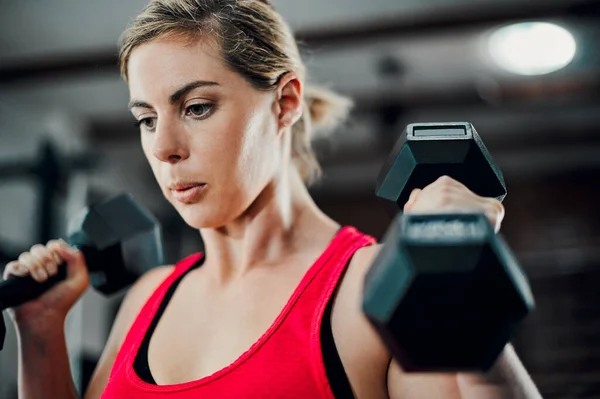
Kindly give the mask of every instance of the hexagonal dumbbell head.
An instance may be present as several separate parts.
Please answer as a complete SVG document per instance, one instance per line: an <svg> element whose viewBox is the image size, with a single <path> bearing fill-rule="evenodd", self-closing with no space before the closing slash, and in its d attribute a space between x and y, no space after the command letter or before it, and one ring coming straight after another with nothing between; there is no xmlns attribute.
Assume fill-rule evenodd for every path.
<svg viewBox="0 0 600 399"><path fill-rule="evenodd" d="M153 216L129 195L125 194L112 199L104 203L88 207L72 220L69 230L69 243L81 250L86 260L92 286L97 290L106 295L114 293L128 286L146 271L164 262L160 226ZM42 283L38 283L29 276L23 277L12 276L8 280L0 282L0 310L16 306L37 297L66 278L66 266L60 265L57 274ZM0 317L0 351L3 345L5 332L4 321Z"/></svg>
<svg viewBox="0 0 600 399"><path fill-rule="evenodd" d="M490 368L521 322L533 307L533 299L526 277L502 239L496 235L484 215L472 214L454 214L450 215L406 215L396 217L384 238L385 244L370 269L365 280L363 303L363 310L395 357L406 371L484 371Z"/></svg>
<svg viewBox="0 0 600 399"><path fill-rule="evenodd" d="M163 251L160 226L152 214L139 205L130 195L124 194L97 206L87 208L77 217L71 220L69 231L69 243L80 248L84 254L90 275L91 283L95 289L106 295L114 293L131 284L144 272L163 263Z"/></svg>
<svg viewBox="0 0 600 399"><path fill-rule="evenodd" d="M403 207L414 188L423 188L443 175L447 175L464 184L472 191L479 195L503 200L506 194L506 189L503 177L473 126L466 122L453 122L449 123L418 123L408 125L384 164L377 180L376 195L390 203L393 214Z"/></svg>

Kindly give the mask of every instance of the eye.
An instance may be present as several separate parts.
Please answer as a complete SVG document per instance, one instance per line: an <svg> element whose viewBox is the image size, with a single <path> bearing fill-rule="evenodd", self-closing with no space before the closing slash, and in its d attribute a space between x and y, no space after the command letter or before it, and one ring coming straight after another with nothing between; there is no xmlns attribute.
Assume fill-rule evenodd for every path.
<svg viewBox="0 0 600 399"><path fill-rule="evenodd" d="M143 118L135 122L134 125L139 128L141 126L142 126L147 130L152 130L155 128L156 124L156 118L150 117L146 117L148 118Z"/></svg>
<svg viewBox="0 0 600 399"><path fill-rule="evenodd" d="M215 105L207 103L199 103L197 104L193 104L187 107L185 111L186 116L190 116L196 118L202 119L208 116L208 115Z"/></svg>

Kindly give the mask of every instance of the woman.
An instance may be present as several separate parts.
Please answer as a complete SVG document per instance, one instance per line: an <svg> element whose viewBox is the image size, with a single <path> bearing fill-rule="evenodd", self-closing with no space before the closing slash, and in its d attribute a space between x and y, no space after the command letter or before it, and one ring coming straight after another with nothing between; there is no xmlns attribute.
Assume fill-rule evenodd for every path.
<svg viewBox="0 0 600 399"><path fill-rule="evenodd" d="M266 0L156 0L151 2L124 35L121 56L122 73L130 88L130 109L140 128L142 147L163 193L188 224L201 232L207 253L191 255L174 266L161 267L148 272L131 289L121 307L85 398L323 398L342 397L371 398L455 398L540 397L509 345L489 375L453 374L407 375L394 361L358 307L364 275L379 248L372 238L351 227L339 225L317 209L305 186L319 175L319 166L309 144L313 126L328 125L343 116L349 102L329 92L305 90L305 70L290 29ZM56 272L58 262L67 261L68 279L39 298L14 310L20 348L19 392L21 398L73 398L77 395L70 377L63 327L68 310L90 284L82 255L58 240L38 245L7 266L5 274L30 275L40 282ZM415 190L405 208L406 212L439 212L468 209L485 212L498 228L505 211L497 200L479 197L451 178L442 178L421 190Z"/></svg>

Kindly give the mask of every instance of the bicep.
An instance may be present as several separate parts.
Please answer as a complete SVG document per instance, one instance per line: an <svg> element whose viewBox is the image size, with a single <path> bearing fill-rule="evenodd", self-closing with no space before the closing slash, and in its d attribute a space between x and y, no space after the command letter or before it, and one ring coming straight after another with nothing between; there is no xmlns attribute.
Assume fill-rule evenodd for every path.
<svg viewBox="0 0 600 399"><path fill-rule="evenodd" d="M118 346L110 342L110 338L99 360L91 379L84 397L84 399L98 399L102 394L107 384L110 373L118 352Z"/></svg>
<svg viewBox="0 0 600 399"><path fill-rule="evenodd" d="M385 380L387 384L387 394L390 399L411 399L415 398L442 399L459 399L460 395L457 383L456 374L452 373L405 373L401 367L395 359L390 359L389 351L384 346L382 341L377 337L378 341L382 347L381 353L385 353L388 365ZM362 284L366 271L371 267L372 263L383 246L379 243L378 245L364 248L357 255L355 261L359 263L364 271L360 277L360 281ZM359 295L362 297L362 290Z"/></svg>
<svg viewBox="0 0 600 399"><path fill-rule="evenodd" d="M350 335L337 335L347 339L335 341L357 398L389 397L391 399L437 399L451 399L460 398L455 374L441 374L405 373L395 360L390 361L390 354L377 333L364 316L357 303L362 297L362 289L365 276L373 261L381 249L381 244L358 249L353 258L338 292L338 300L334 306L332 325L335 331L353 331Z"/></svg>
<svg viewBox="0 0 600 399"><path fill-rule="evenodd" d="M392 360L388 368L387 377L388 394L390 399L411 399L415 398L448 399L460 399L460 394L457 383L456 374L450 373L405 373L396 361Z"/></svg>
<svg viewBox="0 0 600 399"><path fill-rule="evenodd" d="M93 374L83 399L98 399L102 394L106 386L113 366L118 353L127 333L141 308L155 289L173 270L173 266L157 267L148 272L142 277L132 286L124 300L118 312L110 332L107 342Z"/></svg>

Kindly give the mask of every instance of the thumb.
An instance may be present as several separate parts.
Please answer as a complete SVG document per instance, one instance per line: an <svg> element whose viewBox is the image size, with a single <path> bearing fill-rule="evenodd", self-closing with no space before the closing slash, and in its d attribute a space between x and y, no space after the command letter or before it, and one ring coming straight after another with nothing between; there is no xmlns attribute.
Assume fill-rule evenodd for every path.
<svg viewBox="0 0 600 399"><path fill-rule="evenodd" d="M411 193L408 200L404 206L404 212L409 211L410 211L411 208L414 202L415 202L422 190L420 189L414 189Z"/></svg>

